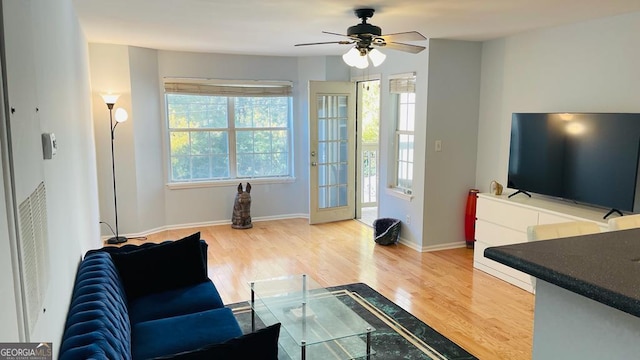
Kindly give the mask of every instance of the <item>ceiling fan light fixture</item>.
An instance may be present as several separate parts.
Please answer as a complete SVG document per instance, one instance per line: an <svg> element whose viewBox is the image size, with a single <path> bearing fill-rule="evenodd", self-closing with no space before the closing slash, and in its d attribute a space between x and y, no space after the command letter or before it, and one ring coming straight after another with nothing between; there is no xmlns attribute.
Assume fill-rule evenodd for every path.
<svg viewBox="0 0 640 360"><path fill-rule="evenodd" d="M374 67L376 67L382 64L386 58L386 55L380 51L376 49L373 49L369 51L368 55L370 60Z"/></svg>
<svg viewBox="0 0 640 360"><path fill-rule="evenodd" d="M368 67L367 53L360 50L355 47L353 47L346 53L342 56L345 63L350 66L355 67L359 69L364 69Z"/></svg>
<svg viewBox="0 0 640 360"><path fill-rule="evenodd" d="M364 55L360 55L357 61L354 66L359 69L364 69L368 67L369 65L368 59L366 55L366 54Z"/></svg>

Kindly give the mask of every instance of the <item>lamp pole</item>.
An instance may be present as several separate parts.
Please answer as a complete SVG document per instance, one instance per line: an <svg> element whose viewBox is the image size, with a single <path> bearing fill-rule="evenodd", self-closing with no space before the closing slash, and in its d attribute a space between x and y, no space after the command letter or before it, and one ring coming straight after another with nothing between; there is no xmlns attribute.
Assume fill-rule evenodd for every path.
<svg viewBox="0 0 640 360"><path fill-rule="evenodd" d="M116 103L106 103L109 110L110 118L111 149L112 170L113 188L114 203L115 219L115 236L108 239L106 243L113 244L117 244L122 243L127 241L127 238L123 236L119 236L118 219L117 196L116 178L115 171L114 146L114 137L115 127L117 126L118 122L114 125L113 122L113 108Z"/></svg>

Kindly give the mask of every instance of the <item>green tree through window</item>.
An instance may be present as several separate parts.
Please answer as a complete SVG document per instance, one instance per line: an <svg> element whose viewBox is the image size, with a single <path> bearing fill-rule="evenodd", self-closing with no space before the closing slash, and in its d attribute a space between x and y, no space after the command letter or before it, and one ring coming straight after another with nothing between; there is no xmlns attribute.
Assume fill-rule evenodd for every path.
<svg viewBox="0 0 640 360"><path fill-rule="evenodd" d="M216 181L237 178L280 177L290 176L290 130L291 96L231 96L171 93L166 93L170 162L170 182Z"/></svg>

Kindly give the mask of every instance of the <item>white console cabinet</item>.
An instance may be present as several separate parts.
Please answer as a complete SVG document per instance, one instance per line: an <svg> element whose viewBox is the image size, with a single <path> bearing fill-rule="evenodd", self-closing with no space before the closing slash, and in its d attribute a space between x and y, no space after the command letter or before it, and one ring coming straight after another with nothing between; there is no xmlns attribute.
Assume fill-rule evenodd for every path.
<svg viewBox="0 0 640 360"><path fill-rule="evenodd" d="M607 231L607 221L603 219L607 210L572 204L553 199L535 197L530 198L523 194L519 194L511 198L506 195L494 195L482 193L478 195L476 210L476 218L474 256L474 267L528 291L534 292L534 281L531 276L484 257L484 250L488 247L527 242L527 227L531 225L556 223L574 221L592 221L598 224L602 231Z"/></svg>

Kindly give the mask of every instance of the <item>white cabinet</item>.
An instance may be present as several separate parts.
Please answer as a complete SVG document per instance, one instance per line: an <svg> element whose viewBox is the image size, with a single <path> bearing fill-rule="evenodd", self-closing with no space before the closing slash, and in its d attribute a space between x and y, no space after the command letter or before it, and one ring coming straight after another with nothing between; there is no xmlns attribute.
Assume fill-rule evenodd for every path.
<svg viewBox="0 0 640 360"><path fill-rule="evenodd" d="M522 194L517 195L510 199L505 195L498 196L484 193L478 195L476 210L476 218L474 256L474 267L528 291L534 293L534 280L531 276L484 257L484 250L488 247L521 243L527 241L527 227L531 225L556 223L574 221L592 221L598 224L603 232L607 230L607 222L603 218L607 210L572 204L553 199L529 198Z"/></svg>

